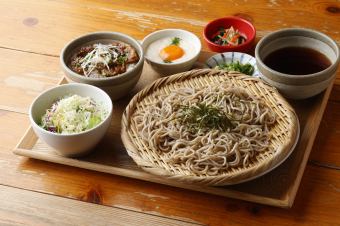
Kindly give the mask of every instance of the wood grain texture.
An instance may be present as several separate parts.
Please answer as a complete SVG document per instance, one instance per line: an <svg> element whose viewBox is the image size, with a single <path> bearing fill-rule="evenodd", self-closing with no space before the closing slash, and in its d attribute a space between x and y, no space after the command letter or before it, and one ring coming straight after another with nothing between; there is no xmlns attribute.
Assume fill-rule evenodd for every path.
<svg viewBox="0 0 340 226"><path fill-rule="evenodd" d="M298 193L295 204L291 210L286 210L259 205L186 190L179 189L107 174L93 172L72 167L58 165L31 159L19 159L1 150L1 159L8 159L8 167L1 163L1 170L7 174L1 177L1 182L9 185L55 195L68 197L68 198L118 207L179 219L184 219L211 225L238 225L242 224L261 225L275 222L275 225L290 225L294 224L305 225L315 225L321 222L325 225L335 225L339 224L337 207L340 200L340 175L338 171L325 169L319 167L309 166L302 181L301 187ZM277 178L285 183L286 177Z"/></svg>
<svg viewBox="0 0 340 226"><path fill-rule="evenodd" d="M321 166L328 167L335 169L340 169L340 150L339 146L340 126L340 86L334 85L332 90L329 101L326 108L324 116L321 122L313 148L310 158L311 161Z"/></svg>
<svg viewBox="0 0 340 226"><path fill-rule="evenodd" d="M318 162L331 164L340 167L340 150L339 146L340 128L340 114L339 108L340 102L336 102L330 101L326 109L325 114L322 121L318 131L317 138L314 144L313 151L310 159Z"/></svg>
<svg viewBox="0 0 340 226"><path fill-rule="evenodd" d="M2 67L0 71L0 105L1 109L25 113L28 113L29 106L34 98L43 91L55 85L59 81L63 74L59 65L59 59L55 57L51 57L5 49L0 49L0 60Z"/></svg>
<svg viewBox="0 0 340 226"><path fill-rule="evenodd" d="M101 30L119 31L133 36L138 39L142 39L146 34L158 29L171 28L182 28L194 32L202 39L202 28L209 20L229 15L237 15L252 21L257 28L259 38L270 31L288 27L300 27L313 28L321 31L340 41L338 13L333 13L328 7L340 8L340 4L337 0L319 1L315 0L303 1L294 0L290 1L272 1L260 0L255 2L241 1L236 0L226 1L203 2L198 0L184 1L131 0L127 1L84 1L80 0L74 1L61 0L57 1L36 1L15 0L11 1L0 1L0 13L2 17L0 28L5 35L0 39L0 46L54 55L58 55L62 47L71 39L83 33ZM280 16L284 10L284 18ZM28 4L30 7L21 7ZM21 35L17 35L19 29Z"/></svg>
<svg viewBox="0 0 340 226"><path fill-rule="evenodd" d="M0 125L1 123L0 130L0 147L2 147L8 149L8 151L15 146L18 140L18 136L19 138L24 132L27 128L30 125L29 120L26 114L19 114L4 110L0 110ZM1 185L1 181L0 179L0 183Z"/></svg>
<svg viewBox="0 0 340 226"><path fill-rule="evenodd" d="M119 226L128 225L135 226L140 225L151 226L156 225L187 226L202 225L194 223L182 221L131 211L83 202L78 201L21 189L0 185L0 197L1 201L0 212L0 225L24 225L28 226L45 225L81 225L85 226L100 225L115 225ZM91 213L89 214L84 214L84 212Z"/></svg>
<svg viewBox="0 0 340 226"><path fill-rule="evenodd" d="M182 1L131 0L127 1L34 1L15 0L11 1L0 1L1 28L2 34L0 39L1 53L2 67L0 74L2 84L0 98L0 168L0 183L84 201L114 206L182 219L190 219L212 225L340 225L338 210L340 201L340 180L339 171L309 164L305 173L294 205L291 210L283 210L219 197L121 177L53 164L36 160L31 160L13 155L12 150L29 123L26 115L11 111L25 112L37 91L27 93L26 87L18 88L4 84L4 80L13 76L42 82L44 88L52 86L54 81L54 73L58 73L59 68L57 56L66 42L83 33L100 30L120 31L141 39L147 34L157 29L168 28L182 28L192 31L201 38L202 29L208 20L227 15L237 15L251 20L257 28L257 36L261 37L271 31L284 27L306 27L316 29L326 33L339 42L340 38L339 1L319 0L301 1L295 0L287 1L273 0L241 1L200 1L196 0ZM340 121L336 112L340 112L340 87L335 86L318 134L312 155L312 160L339 166L339 138ZM46 55L35 56L28 53L21 55L21 51L41 53ZM40 77L23 74L41 72L45 75ZM20 51L3 50L3 48L12 48ZM278 178L285 184L286 177ZM335 84L340 85L339 78ZM17 63L23 61L23 66Z"/></svg>

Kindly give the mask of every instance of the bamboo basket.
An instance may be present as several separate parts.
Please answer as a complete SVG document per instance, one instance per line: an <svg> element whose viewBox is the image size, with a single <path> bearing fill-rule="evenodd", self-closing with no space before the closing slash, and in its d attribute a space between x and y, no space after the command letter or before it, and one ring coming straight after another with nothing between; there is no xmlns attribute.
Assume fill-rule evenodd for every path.
<svg viewBox="0 0 340 226"><path fill-rule="evenodd" d="M272 170L286 159L294 148L299 135L299 122L294 110L284 98L280 95L276 89L264 83L262 80L235 72L225 72L217 70L205 69L199 69L177 74L157 80L145 88L135 95L126 108L122 117L122 128L121 135L123 143L129 155L136 163L140 167L147 172L164 177L186 183L199 184L213 186L220 186L240 183L260 176ZM267 151L258 153L254 159L246 166L230 167L226 170L215 176L203 175L196 175L188 169L179 166L175 166L162 160L157 151L149 148L146 142L142 140L136 127L131 122L134 112L146 106L152 101L153 95L162 94L168 94L174 90L183 87L202 88L209 85L217 85L223 82L231 83L235 86L245 88L249 94L261 98L278 116L275 124L270 131L271 135L270 144L272 148Z"/></svg>

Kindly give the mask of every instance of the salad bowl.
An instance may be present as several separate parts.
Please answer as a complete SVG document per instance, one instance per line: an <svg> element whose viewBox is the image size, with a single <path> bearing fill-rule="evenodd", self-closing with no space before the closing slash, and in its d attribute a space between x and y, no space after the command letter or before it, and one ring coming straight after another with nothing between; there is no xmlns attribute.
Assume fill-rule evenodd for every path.
<svg viewBox="0 0 340 226"><path fill-rule="evenodd" d="M73 157L74 156L79 156L87 153L102 139L110 125L112 112L112 103L110 97L102 90L96 87L86 84L72 83L55 87L48 90L39 95L32 103L29 110L29 116L32 127L37 136L48 145L54 149L57 153L63 156ZM48 109L59 100L68 95L78 95L82 97L89 97L97 103L100 103L105 112L105 118L95 126L84 131L64 134L42 128L42 118ZM61 122L65 124L66 122ZM82 123L80 119L80 123Z"/></svg>

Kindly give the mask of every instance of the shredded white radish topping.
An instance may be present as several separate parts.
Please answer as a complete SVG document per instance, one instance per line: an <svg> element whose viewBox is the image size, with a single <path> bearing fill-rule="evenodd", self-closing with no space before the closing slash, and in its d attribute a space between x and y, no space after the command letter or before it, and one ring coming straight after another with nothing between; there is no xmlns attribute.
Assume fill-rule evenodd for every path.
<svg viewBox="0 0 340 226"><path fill-rule="evenodd" d="M110 44L106 45L98 43L99 44L94 44L94 49L85 56L80 62L85 76L89 77L92 71L96 68L98 64L103 64L108 70L110 69L108 64L111 62L115 63L118 59L118 58L124 54L122 51L118 46Z"/></svg>

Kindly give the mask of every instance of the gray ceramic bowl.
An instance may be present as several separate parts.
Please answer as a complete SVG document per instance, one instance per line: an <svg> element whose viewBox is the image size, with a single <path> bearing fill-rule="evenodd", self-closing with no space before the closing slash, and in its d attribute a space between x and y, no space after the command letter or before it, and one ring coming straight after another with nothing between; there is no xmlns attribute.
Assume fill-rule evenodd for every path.
<svg viewBox="0 0 340 226"><path fill-rule="evenodd" d="M90 85L84 84L73 83L58 86L45 91L35 99L30 107L29 116L32 127L37 136L46 143L57 151L60 155L67 156L79 156L88 153L104 136L111 122L112 110L112 103L110 97L105 92L98 88ZM48 131L40 127L39 124L41 118L48 108L50 108L55 101L67 95L72 95L75 94L85 97L90 97L97 102L103 104L108 113L107 117L99 124L95 127L84 132L72 134L59 134Z"/></svg>
<svg viewBox="0 0 340 226"><path fill-rule="evenodd" d="M286 97L294 99L304 99L318 94L327 88L332 82L335 77L339 62L340 59L339 48L336 43L331 38L324 34L314 30L299 28L291 28L287 29L284 29L271 33L260 40L255 49L255 53L258 69L263 76L262 76L264 80L274 86ZM331 65L326 69L316 73L303 75L294 75L281 73L270 68L262 61L271 53L277 50L286 47L304 47L313 49L318 51L325 55L331 62Z"/></svg>
<svg viewBox="0 0 340 226"><path fill-rule="evenodd" d="M88 84L96 86L102 89L109 94L112 100L118 99L124 96L131 91L138 81L142 72L143 67L144 63L144 55L143 50L141 46L138 41L127 35L121 33L115 32L96 32L94 33L90 33L79 37L73 40L65 46L60 55L60 62L63 70L68 80L68 81ZM112 77L104 78L89 78L76 73L71 70L67 65L71 56L76 50L85 45L99 42L104 43L109 43L113 40L116 40L124 42L129 44L135 48L140 58L138 62L133 69L129 71Z"/></svg>

